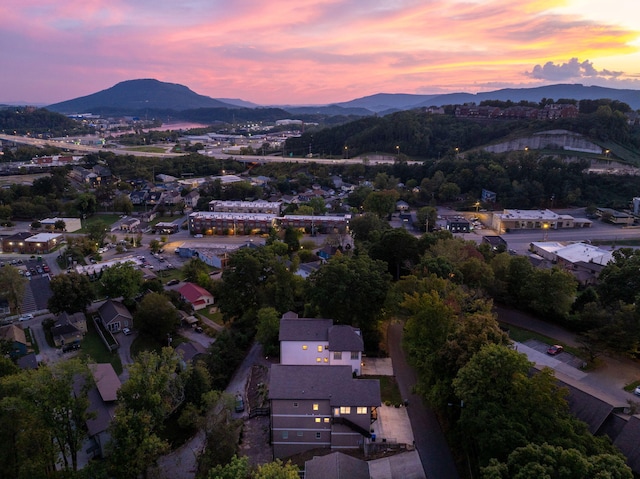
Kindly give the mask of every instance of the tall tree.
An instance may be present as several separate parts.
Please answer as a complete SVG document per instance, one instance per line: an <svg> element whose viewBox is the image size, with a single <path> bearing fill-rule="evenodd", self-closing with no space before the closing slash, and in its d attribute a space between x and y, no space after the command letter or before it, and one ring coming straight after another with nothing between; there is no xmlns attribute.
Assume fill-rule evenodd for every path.
<svg viewBox="0 0 640 479"><path fill-rule="evenodd" d="M387 266L384 262L372 259L365 255L348 256L344 255L335 255L324 266L316 271L309 277L310 297L312 306L317 309L322 316L333 319L339 324L348 324L358 327L362 330L365 342L370 347L374 347L377 336L377 326L380 313L386 297L391 278L387 270Z"/></svg>
<svg viewBox="0 0 640 479"><path fill-rule="evenodd" d="M134 323L141 332L153 338L159 342L166 344L167 338L173 334L178 325L178 315L177 311L168 298L162 294L152 292L145 295L139 304L134 316Z"/></svg>
<svg viewBox="0 0 640 479"><path fill-rule="evenodd" d="M112 298L122 297L124 302L130 302L140 291L141 286L143 282L143 274L131 261L114 265L104 270L101 278L106 294Z"/></svg>
<svg viewBox="0 0 640 479"><path fill-rule="evenodd" d="M52 291L52 295L48 301L48 309L55 314L63 312L73 313L81 311L86 312L87 308L95 298L95 292L91 283L86 275L82 275L74 271L67 274L58 275L51 279L50 286Z"/></svg>
<svg viewBox="0 0 640 479"><path fill-rule="evenodd" d="M20 312L22 299L26 285L26 279L19 274L18 270L14 267L10 265L0 269L0 296L6 299L11 310L14 311Z"/></svg>

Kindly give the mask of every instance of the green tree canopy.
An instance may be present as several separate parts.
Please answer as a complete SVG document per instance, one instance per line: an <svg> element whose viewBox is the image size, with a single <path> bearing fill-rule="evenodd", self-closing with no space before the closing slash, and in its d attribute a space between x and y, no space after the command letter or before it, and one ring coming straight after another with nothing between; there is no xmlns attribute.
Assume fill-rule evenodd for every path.
<svg viewBox="0 0 640 479"><path fill-rule="evenodd" d="M72 313L81 311L86 312L87 308L95 298L95 292L92 285L87 276L73 271L67 274L58 275L51 279L50 284L52 295L48 301L48 309L52 312L56 314L63 312Z"/></svg>
<svg viewBox="0 0 640 479"><path fill-rule="evenodd" d="M105 291L109 297L114 298L122 297L124 302L129 302L140 292L140 288L143 282L143 275L141 271L135 267L134 263L130 262L116 264L104 270L101 279Z"/></svg>
<svg viewBox="0 0 640 479"><path fill-rule="evenodd" d="M174 333L179 323L178 318L178 312L167 297L162 294L154 292L149 292L140 302L134 316L134 323L141 333L149 336L153 338L161 344L167 344L167 338Z"/></svg>
<svg viewBox="0 0 640 479"><path fill-rule="evenodd" d="M310 297L312 306L317 309L323 317L334 319L338 324L348 324L358 327L362 330L365 343L372 347L375 343L378 320L385 300L391 277L387 271L387 266L384 262L372 259L365 255L348 256L344 255L335 255L324 266L316 271L309 277Z"/></svg>
<svg viewBox="0 0 640 479"><path fill-rule="evenodd" d="M26 279L18 273L18 269L10 265L0 269L0 296L6 299L12 312L13 311L20 312L22 299L26 285Z"/></svg>

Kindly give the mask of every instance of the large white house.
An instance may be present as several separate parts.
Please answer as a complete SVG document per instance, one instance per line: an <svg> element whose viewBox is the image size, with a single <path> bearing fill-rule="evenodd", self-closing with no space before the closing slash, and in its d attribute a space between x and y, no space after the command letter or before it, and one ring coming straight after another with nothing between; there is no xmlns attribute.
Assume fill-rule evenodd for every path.
<svg viewBox="0 0 640 479"><path fill-rule="evenodd" d="M360 330L349 325L334 325L332 319L307 318L299 318L296 313L289 312L284 314L280 321L279 337L280 345L280 362L284 365L348 365L356 375L361 375L362 354L364 350L364 345Z"/></svg>

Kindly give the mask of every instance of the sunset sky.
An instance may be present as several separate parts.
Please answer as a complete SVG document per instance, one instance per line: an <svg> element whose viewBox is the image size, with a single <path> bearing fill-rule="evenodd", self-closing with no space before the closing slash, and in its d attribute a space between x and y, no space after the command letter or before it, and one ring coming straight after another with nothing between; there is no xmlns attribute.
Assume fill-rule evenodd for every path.
<svg viewBox="0 0 640 479"><path fill-rule="evenodd" d="M0 7L0 102L54 103L94 93L126 80L149 78L184 85L200 94L218 98L238 98L263 105L282 104L321 104L344 101L377 93L419 93L472 92L566 83L640 89L640 0L179 0L1 0Z"/></svg>

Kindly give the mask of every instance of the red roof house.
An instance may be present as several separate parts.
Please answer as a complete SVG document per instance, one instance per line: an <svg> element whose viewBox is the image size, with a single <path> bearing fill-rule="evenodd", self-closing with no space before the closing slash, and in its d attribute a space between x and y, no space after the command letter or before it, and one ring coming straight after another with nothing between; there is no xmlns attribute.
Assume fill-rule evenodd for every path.
<svg viewBox="0 0 640 479"><path fill-rule="evenodd" d="M214 299L213 295L203 288L195 284L187 282L178 290L180 294L184 299L186 301L191 304L195 311L200 310L214 303Z"/></svg>

